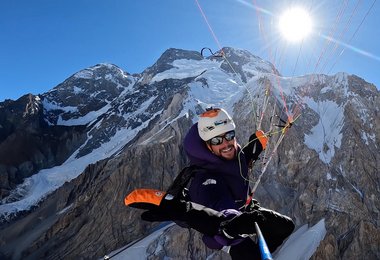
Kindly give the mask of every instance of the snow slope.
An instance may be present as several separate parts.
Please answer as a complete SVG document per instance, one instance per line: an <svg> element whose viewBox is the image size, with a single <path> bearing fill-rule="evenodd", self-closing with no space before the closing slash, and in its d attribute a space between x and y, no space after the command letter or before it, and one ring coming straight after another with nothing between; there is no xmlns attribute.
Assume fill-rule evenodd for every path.
<svg viewBox="0 0 380 260"><path fill-rule="evenodd" d="M282 246L273 256L275 260L306 260L310 258L316 250L326 234L326 231L324 219L321 219L318 223L311 227L304 225L292 234ZM126 246L112 252L107 256L116 260L144 260L148 258L147 250L148 246L162 234L167 229L173 225L168 225L152 233L143 239L142 240L133 242ZM154 254L159 252L161 248L156 248Z"/></svg>

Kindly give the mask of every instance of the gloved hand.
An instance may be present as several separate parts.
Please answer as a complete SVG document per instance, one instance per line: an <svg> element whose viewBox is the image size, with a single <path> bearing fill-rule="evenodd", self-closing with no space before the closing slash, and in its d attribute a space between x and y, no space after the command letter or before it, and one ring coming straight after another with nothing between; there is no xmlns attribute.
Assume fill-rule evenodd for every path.
<svg viewBox="0 0 380 260"><path fill-rule="evenodd" d="M268 139L268 138L264 133L262 130L257 130L255 134L258 139L260 142L263 148L263 150L265 150L267 145Z"/></svg>
<svg viewBox="0 0 380 260"><path fill-rule="evenodd" d="M255 228L254 222L261 223L266 220L262 213L258 210L254 210L250 212L245 212L235 217L230 220L225 221L221 223L221 231L229 238L233 238L244 237L244 235L251 235L256 233Z"/></svg>
<svg viewBox="0 0 380 260"><path fill-rule="evenodd" d="M246 155L246 160L248 155L248 160L251 161L251 160L255 161L258 159L259 155L262 151L266 149L268 140L268 138L262 130L258 130L250 136L248 144L244 146L243 150Z"/></svg>
<svg viewBox="0 0 380 260"><path fill-rule="evenodd" d="M260 208L260 203L255 199L251 198L251 199L248 205L245 205L243 209L241 209L241 211L248 212L255 210L259 210Z"/></svg>

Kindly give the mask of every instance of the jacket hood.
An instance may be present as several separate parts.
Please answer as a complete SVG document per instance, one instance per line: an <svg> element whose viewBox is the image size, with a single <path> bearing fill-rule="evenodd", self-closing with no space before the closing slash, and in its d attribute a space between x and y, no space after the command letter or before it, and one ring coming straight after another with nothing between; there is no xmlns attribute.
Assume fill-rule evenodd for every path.
<svg viewBox="0 0 380 260"><path fill-rule="evenodd" d="M249 189L248 183L246 180L248 172L247 164L245 158L244 153L240 153L240 164L237 156L231 160L226 160L212 153L207 147L204 141L200 137L198 133L197 124L194 124L185 137L184 142L184 148L190 161L191 165L195 165L205 169L207 173L204 171L199 171L195 174L214 174L224 179L224 183L228 185L228 189L230 190L230 194L225 196L230 196L231 200L238 204L234 206L229 204L221 205L214 209L218 210L230 208L239 208L245 203ZM208 205L209 198L200 198L199 203L206 205ZM194 182L203 181L202 177L198 180L195 176ZM240 151L240 147L238 147L238 151Z"/></svg>

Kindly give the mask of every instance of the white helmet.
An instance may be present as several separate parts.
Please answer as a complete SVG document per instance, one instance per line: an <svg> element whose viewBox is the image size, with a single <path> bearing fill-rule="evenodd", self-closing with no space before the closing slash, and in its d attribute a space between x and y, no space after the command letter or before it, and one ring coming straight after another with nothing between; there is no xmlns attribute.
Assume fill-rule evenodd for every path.
<svg viewBox="0 0 380 260"><path fill-rule="evenodd" d="M198 123L198 133L202 140L207 141L212 138L230 131L235 129L235 125L232 118L228 114L224 109L216 108L212 108L201 114Z"/></svg>

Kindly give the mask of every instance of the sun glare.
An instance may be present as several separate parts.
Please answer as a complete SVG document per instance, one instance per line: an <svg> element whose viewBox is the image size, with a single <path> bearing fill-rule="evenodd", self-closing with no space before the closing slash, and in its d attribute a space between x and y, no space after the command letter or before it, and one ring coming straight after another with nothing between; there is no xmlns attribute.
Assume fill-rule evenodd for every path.
<svg viewBox="0 0 380 260"><path fill-rule="evenodd" d="M281 16L279 20L279 28L281 33L285 39L291 42L297 42L302 40L310 34L312 30L312 20L308 12L303 9L299 7L294 7L285 11Z"/></svg>

